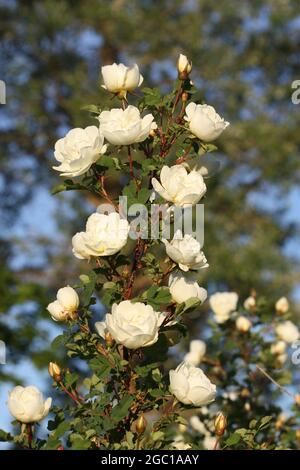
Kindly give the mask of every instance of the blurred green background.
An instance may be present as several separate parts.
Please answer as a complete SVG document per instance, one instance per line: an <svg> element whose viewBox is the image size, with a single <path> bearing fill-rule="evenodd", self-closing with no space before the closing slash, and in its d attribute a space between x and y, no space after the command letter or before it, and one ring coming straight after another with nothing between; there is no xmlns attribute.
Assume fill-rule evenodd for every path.
<svg viewBox="0 0 300 470"><path fill-rule="evenodd" d="M49 342L61 328L54 326L45 309L58 287L75 281L84 264L75 260L71 253L70 237L82 228L95 203L79 193L50 196L51 187L59 182L59 177L52 169L54 144L70 127L91 125L95 122L81 108L88 104L103 104L107 97L99 87L100 66L114 62L138 63L144 76L144 86L159 85L167 91L176 75L176 59L183 52L193 61L192 79L202 92L204 101L214 106L232 124L218 143L221 171L207 182L209 196L205 203L205 252L211 266L202 284L210 290L225 289L236 290L243 299L254 287L259 294L277 299L282 295L292 295L297 309L299 275L300 141L300 107L291 103L292 82L300 77L300 8L298 0L180 0L134 1L115 0L67 1L10 1L0 0L0 79L5 81L7 89L6 105L0 105L1 224L0 275L0 338L7 344L7 365L0 365L0 405L2 409L11 382L40 383L45 392L50 384L44 368L53 356ZM1 408L0 421L7 419Z"/></svg>

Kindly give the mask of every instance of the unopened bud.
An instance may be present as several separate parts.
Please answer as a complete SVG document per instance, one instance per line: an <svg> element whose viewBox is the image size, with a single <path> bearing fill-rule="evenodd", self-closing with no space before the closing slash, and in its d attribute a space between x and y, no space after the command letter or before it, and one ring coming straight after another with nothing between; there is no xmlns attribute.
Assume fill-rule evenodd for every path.
<svg viewBox="0 0 300 470"><path fill-rule="evenodd" d="M287 298L286 297L282 297L276 302L275 307L277 314L283 315L289 311L289 303Z"/></svg>
<svg viewBox="0 0 300 470"><path fill-rule="evenodd" d="M294 397L295 400L297 405L300 406L300 394L296 394Z"/></svg>
<svg viewBox="0 0 300 470"><path fill-rule="evenodd" d="M108 347L112 347L114 343L114 340L110 332L107 331L105 334L105 340L106 344Z"/></svg>
<svg viewBox="0 0 300 470"><path fill-rule="evenodd" d="M101 443L99 438L97 436L93 436L91 439L91 441L96 447L100 447Z"/></svg>
<svg viewBox="0 0 300 470"><path fill-rule="evenodd" d="M246 404L245 402L244 408L246 412L249 412L251 410L251 406L249 402L247 402Z"/></svg>
<svg viewBox="0 0 300 470"><path fill-rule="evenodd" d="M236 327L239 332L243 333L247 333L250 329L252 325L251 321L246 317L241 315L236 320Z"/></svg>
<svg viewBox="0 0 300 470"><path fill-rule="evenodd" d="M53 379L56 382L61 382L62 378L62 372L60 367L56 363L52 362L50 362L48 366L48 370L49 374Z"/></svg>
<svg viewBox="0 0 300 470"><path fill-rule="evenodd" d="M283 426L286 420L286 418L284 414L280 414L278 418L275 423L275 428L276 430L280 430Z"/></svg>
<svg viewBox="0 0 300 470"><path fill-rule="evenodd" d="M156 134L156 130L155 129L151 129L149 135L149 136L153 138L153 136L154 138Z"/></svg>
<svg viewBox="0 0 300 470"><path fill-rule="evenodd" d="M245 300L243 305L246 310L250 311L254 311L256 307L256 298L252 295L248 297Z"/></svg>
<svg viewBox="0 0 300 470"><path fill-rule="evenodd" d="M192 70L192 62L188 60L188 59L185 55L181 54L180 53L177 63L177 68L180 80L184 80L188 77Z"/></svg>
<svg viewBox="0 0 300 470"><path fill-rule="evenodd" d="M136 432L139 434L143 434L146 429L147 423L146 418L145 420L143 413L138 419L136 423Z"/></svg>
<svg viewBox="0 0 300 470"><path fill-rule="evenodd" d="M224 433L226 429L227 425L227 419L225 415L221 412L219 412L216 417L215 420L214 424L215 428L215 432L217 436L222 436Z"/></svg>
<svg viewBox="0 0 300 470"><path fill-rule="evenodd" d="M245 388L243 388L241 392L241 397L246 398L250 396L250 392L249 389Z"/></svg>
<svg viewBox="0 0 300 470"><path fill-rule="evenodd" d="M125 266L122 271L122 276L126 278L129 276L130 272L130 270L128 266Z"/></svg>

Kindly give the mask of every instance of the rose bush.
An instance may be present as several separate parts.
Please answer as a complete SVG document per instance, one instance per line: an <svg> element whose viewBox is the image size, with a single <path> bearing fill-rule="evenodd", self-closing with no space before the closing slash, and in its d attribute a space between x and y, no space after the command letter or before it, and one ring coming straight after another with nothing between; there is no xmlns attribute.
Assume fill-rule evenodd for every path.
<svg viewBox="0 0 300 470"><path fill-rule="evenodd" d="M13 416L20 424L15 435L0 430L0 440L10 442L19 448L51 450L206 449L252 449L297 448L300 397L285 389L292 376L290 369L284 369L289 360L290 346L297 346L299 331L293 320L287 298L268 300L249 287L249 296L238 304L239 293L226 291L216 265L212 283L201 243L184 227L178 230L178 223L187 215L193 220L195 206L206 194L210 197L210 182L220 165L214 165L211 153L216 148L208 143L219 137L230 124L217 114L213 107L199 102L196 88L189 77L192 69L191 61L181 53L177 63L178 77L169 93L163 96L159 88L142 88L140 98L129 94L144 81L138 68L117 64L102 67L104 90L113 94L113 110L93 105L88 108L91 115L101 125L71 130L55 144L55 157L61 165L54 168L67 178L54 192L79 189L91 195L91 200L106 204L88 218L85 231L75 234L70 245L76 258L88 261L84 273L71 285L58 290L56 300L46 308L55 321L60 321L61 333L52 342L53 354L48 369L55 390L47 434L42 440L33 424L44 418L50 410L51 397L45 401L36 387L16 387L9 395L8 406ZM116 174L123 200L119 200L107 189L107 180ZM282 416L281 392L291 399L291 415L286 418ZM153 189L163 198L165 212L158 210ZM169 216L170 237L165 236L164 223ZM224 261L230 268L224 245ZM147 215L142 221L139 211Z"/></svg>

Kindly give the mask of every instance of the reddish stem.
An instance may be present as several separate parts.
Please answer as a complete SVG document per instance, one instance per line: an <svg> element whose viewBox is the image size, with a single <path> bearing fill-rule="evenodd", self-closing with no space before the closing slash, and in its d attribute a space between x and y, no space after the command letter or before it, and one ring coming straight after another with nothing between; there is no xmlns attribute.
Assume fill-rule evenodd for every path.
<svg viewBox="0 0 300 470"><path fill-rule="evenodd" d="M80 402L76 395L74 394L73 394L67 390L67 389L62 382L59 382L59 384L64 392L77 404L80 404Z"/></svg>
<svg viewBox="0 0 300 470"><path fill-rule="evenodd" d="M219 446L220 439L221 438L217 437L216 440L213 450L217 450L218 444Z"/></svg>

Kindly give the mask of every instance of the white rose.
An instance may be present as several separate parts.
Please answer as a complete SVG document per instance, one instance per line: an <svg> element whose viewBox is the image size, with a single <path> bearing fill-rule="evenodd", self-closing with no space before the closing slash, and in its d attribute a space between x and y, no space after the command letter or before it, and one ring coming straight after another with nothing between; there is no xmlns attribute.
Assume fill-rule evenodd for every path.
<svg viewBox="0 0 300 470"><path fill-rule="evenodd" d="M92 214L88 219L86 225L86 231L75 234L72 239L73 252L76 257L80 259L90 259L91 257L108 256L115 254L123 248L127 242L128 235L130 227L128 221L121 218L117 212L113 212L108 215L97 213Z"/></svg>
<svg viewBox="0 0 300 470"><path fill-rule="evenodd" d="M210 382L208 378L201 369L184 362L182 362L176 369L169 372L170 382L170 390L178 400L184 404L196 406L200 406L208 404L215 400L216 392L216 386Z"/></svg>
<svg viewBox="0 0 300 470"><path fill-rule="evenodd" d="M186 450L191 449L191 445L185 443L182 435L177 435L179 436L175 436L174 440L171 445L173 445L171 446L177 450Z"/></svg>
<svg viewBox="0 0 300 470"><path fill-rule="evenodd" d="M76 313L79 306L79 299L78 295L72 287L68 286L58 290L57 295L57 300L56 300L48 305L47 309L52 317L54 321L65 321L73 318Z"/></svg>
<svg viewBox="0 0 300 470"><path fill-rule="evenodd" d="M206 352L206 345L204 341L200 340L192 340L190 343L190 349L189 353L185 354L184 361L194 366L196 366L200 364Z"/></svg>
<svg viewBox="0 0 300 470"><path fill-rule="evenodd" d="M287 298L286 297L282 297L276 302L275 307L277 312L281 314L284 314L288 312L289 310L289 303Z"/></svg>
<svg viewBox="0 0 300 470"><path fill-rule="evenodd" d="M121 63L119 64L115 63L111 65L102 66L101 71L104 83L105 84L101 86L112 93L117 93L131 91L138 87L142 84L143 80L143 76L140 74L138 65L136 64L130 67L128 67Z"/></svg>
<svg viewBox="0 0 300 470"><path fill-rule="evenodd" d="M156 178L152 178L152 184L155 191L166 200L173 203L175 206L184 207L196 205L206 192L206 186L202 176L198 171L192 170L189 174L183 165L175 165L171 167L165 166L164 165L160 173L160 183Z"/></svg>
<svg viewBox="0 0 300 470"><path fill-rule="evenodd" d="M167 254L172 260L178 264L180 269L186 272L190 269L195 270L206 268L209 266L205 256L201 249L200 243L189 234L185 234L183 238L182 233L178 230L175 234L173 240L169 242L165 239L161 240L165 245Z"/></svg>
<svg viewBox="0 0 300 470"><path fill-rule="evenodd" d="M247 297L249 298L246 298L243 305L246 310L250 311L254 309L256 305L256 301L255 297L251 296Z"/></svg>
<svg viewBox="0 0 300 470"><path fill-rule="evenodd" d="M197 340L192 340L190 343L190 351L193 352L197 352L203 358L206 352L206 344L204 341L195 339Z"/></svg>
<svg viewBox="0 0 300 470"><path fill-rule="evenodd" d="M299 337L299 332L298 328L295 324L290 321L286 321L281 323L276 327L276 333L279 338L287 343L292 343L298 339Z"/></svg>
<svg viewBox="0 0 300 470"><path fill-rule="evenodd" d="M191 298L198 298L202 303L206 300L207 296L207 290L201 287L194 279L180 273L174 274L172 273L169 278L169 285L170 293L174 302L179 303L179 304L185 302Z"/></svg>
<svg viewBox="0 0 300 470"><path fill-rule="evenodd" d="M219 445L220 444L216 445L216 442L217 438L209 435L206 435L203 440L202 444L205 450L211 450L218 449Z"/></svg>
<svg viewBox="0 0 300 470"><path fill-rule="evenodd" d="M197 415L192 415L189 421L190 425L193 429L199 433L206 435L208 432L204 424Z"/></svg>
<svg viewBox="0 0 300 470"><path fill-rule="evenodd" d="M235 391L228 391L230 392L225 392L223 393L223 397L226 399L228 399L232 401L236 401L238 398L238 393Z"/></svg>
<svg viewBox="0 0 300 470"><path fill-rule="evenodd" d="M84 129L80 128L76 128L69 131L64 138L59 139L56 143L54 155L56 160L60 162L59 166L52 167L57 171L61 172L60 176L74 177L82 175L90 169L91 165L97 161L101 155L105 153L107 149L107 145L104 145L104 137L97 126L89 126Z"/></svg>
<svg viewBox="0 0 300 470"><path fill-rule="evenodd" d="M96 323L95 326L98 333L101 337L105 337L105 332L108 331L116 342L125 346L130 349L135 349L152 345L158 340L158 336L159 328L166 315L156 311L149 305L139 302L134 303L126 299L118 304L113 304L111 314L106 314L105 321Z"/></svg>
<svg viewBox="0 0 300 470"><path fill-rule="evenodd" d="M152 114L148 114L142 118L139 111L136 107L130 105L125 110L118 108L108 111L104 111L99 115L100 127L101 131L106 139L112 144L120 146L121 145L129 145L143 141L148 137L151 130L157 128L157 124L153 122L154 118Z"/></svg>
<svg viewBox="0 0 300 470"><path fill-rule="evenodd" d="M280 340L281 341L276 341L276 342L272 344L270 350L272 354L276 355L280 355L285 353L286 351L286 344L284 341Z"/></svg>
<svg viewBox="0 0 300 470"><path fill-rule="evenodd" d="M10 412L17 420L23 423L32 423L37 422L43 419L49 412L51 406L52 400L49 396L44 402L43 394L35 387L33 386L24 387L20 386L16 386L9 394L8 400L7 404Z"/></svg>
<svg viewBox="0 0 300 470"><path fill-rule="evenodd" d="M177 69L179 73L179 75L185 74L188 75L191 73L192 69L192 62L188 60L187 56L182 54L180 54L178 58L177 65Z"/></svg>
<svg viewBox="0 0 300 470"><path fill-rule="evenodd" d="M219 137L222 132L229 126L229 122L226 121L217 114L214 108L206 104L200 105L192 102L187 105L186 110L186 114L184 119L188 122L190 130L194 135L205 142L209 142L214 140Z"/></svg>
<svg viewBox="0 0 300 470"><path fill-rule="evenodd" d="M244 316L239 316L236 320L236 326L237 330L243 333L245 333L249 331L252 325L251 321L246 317Z"/></svg>
<svg viewBox="0 0 300 470"><path fill-rule="evenodd" d="M220 324L225 322L230 318L230 314L236 310L238 299L238 295L234 292L217 292L211 296L209 302L210 302L210 306L214 313L216 322Z"/></svg>
<svg viewBox="0 0 300 470"><path fill-rule="evenodd" d="M277 357L277 361L280 362L278 363L282 365L287 361L288 357L288 356L285 352L284 354L279 354Z"/></svg>

